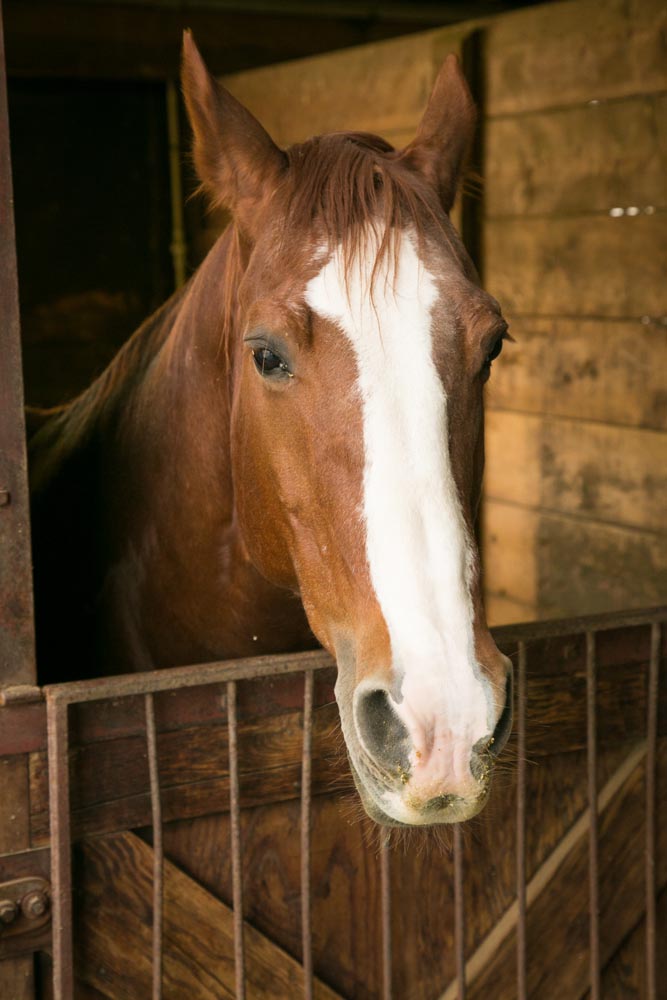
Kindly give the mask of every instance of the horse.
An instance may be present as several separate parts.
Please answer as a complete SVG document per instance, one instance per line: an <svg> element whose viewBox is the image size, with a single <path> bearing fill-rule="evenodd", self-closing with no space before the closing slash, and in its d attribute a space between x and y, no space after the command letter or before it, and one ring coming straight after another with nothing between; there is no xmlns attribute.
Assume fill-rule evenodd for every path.
<svg viewBox="0 0 667 1000"><path fill-rule="evenodd" d="M479 812L488 797L493 767L511 727L511 662L496 648L485 621L475 529L484 458L483 389L509 330L497 302L485 292L449 217L475 126L475 106L455 56L444 61L414 139L400 151L371 133L338 131L281 150L258 122L209 72L190 33L184 34L182 80L198 179L212 202L229 210L232 221L189 281L143 324L89 389L68 405L45 413L29 444L38 646L43 681L308 649L320 642L337 661L336 699L351 769L366 812L380 825L413 826L460 822Z"/></svg>

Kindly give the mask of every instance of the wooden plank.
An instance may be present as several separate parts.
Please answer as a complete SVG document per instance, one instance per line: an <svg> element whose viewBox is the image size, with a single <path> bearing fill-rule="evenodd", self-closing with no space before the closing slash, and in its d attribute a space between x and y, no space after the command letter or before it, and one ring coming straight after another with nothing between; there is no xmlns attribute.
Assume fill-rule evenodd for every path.
<svg viewBox="0 0 667 1000"><path fill-rule="evenodd" d="M78 899L75 933L78 951L75 957L78 977L113 1000L130 1000L151 995L152 970L151 962L153 850L130 832L83 842L76 854ZM235 997L233 912L167 860L164 870L164 961L163 998L177 1000L187 996L201 1000ZM301 992L303 979L300 964L247 923L245 932L248 997L290 1000ZM338 994L316 979L313 994L322 1000L334 1000Z"/></svg>
<svg viewBox="0 0 667 1000"><path fill-rule="evenodd" d="M377 852L378 830L364 814L359 802L329 794L316 797L312 803L312 850L311 854L313 962L318 975L345 997L380 997L381 991L380 875ZM263 805L243 815L243 859L244 911L247 921L291 955L301 955L300 874L300 801ZM229 849L229 816L218 815L170 824L163 830L166 856L217 897L226 901L232 898L232 867ZM440 876L446 886L447 867Z"/></svg>
<svg viewBox="0 0 667 1000"><path fill-rule="evenodd" d="M486 426L485 494L487 498L564 513L576 514L590 519L667 534L665 499L667 495L667 433L496 410L489 413Z"/></svg>
<svg viewBox="0 0 667 1000"><path fill-rule="evenodd" d="M130 738L81 746L71 755L72 825L73 836L138 827L150 823L150 799L144 739ZM160 735L158 741L163 821L228 811L229 807L229 778L227 732L225 727L194 727ZM300 795L301 757L301 715L283 716L239 728L240 799L244 808L263 802L290 800ZM338 712L333 704L329 709L315 711L313 737L313 789L316 794L350 782L345 759L337 752ZM48 839L48 779L45 754L31 754L31 835L34 846L43 843Z"/></svg>
<svg viewBox="0 0 667 1000"><path fill-rule="evenodd" d="M515 623L521 623L533 621L537 616L537 608L531 604L526 604L514 599L492 593L485 592L485 605L487 621L491 627Z"/></svg>
<svg viewBox="0 0 667 1000"><path fill-rule="evenodd" d="M667 62L664 55L664 37L667 21L667 11L662 0L607 0L602 4L594 0L577 0L569 3L548 4L504 15L490 22L486 44L488 57L487 68L488 114L493 115L508 114L660 91L667 89Z"/></svg>
<svg viewBox="0 0 667 1000"><path fill-rule="evenodd" d="M615 611L661 604L667 591L667 547L655 535L496 501L488 500L483 507L485 584L490 593L535 606L540 618Z"/></svg>
<svg viewBox="0 0 667 1000"><path fill-rule="evenodd" d="M512 314L620 317L662 316L665 311L664 276L667 271L667 213L650 216L614 218L595 216L583 218L487 220L484 234L484 270L486 288L499 299L511 322Z"/></svg>
<svg viewBox="0 0 667 1000"><path fill-rule="evenodd" d="M276 141L283 146L302 141L313 135L341 129L371 131L401 142L413 135L424 109L439 66L448 52L460 52L462 41L471 32L471 23L436 30L285 64L266 67L224 78L225 85L259 118Z"/></svg>
<svg viewBox="0 0 667 1000"><path fill-rule="evenodd" d="M648 996L646 977L646 928L645 919L641 919L604 968L601 984L602 994L606 1000L626 1000ZM656 908L657 941L665 941L667 933L667 887L658 896ZM667 983L667 950L663 947L658 947L656 957L657 966L656 973L657 983ZM590 994L587 990L580 1000L589 1000Z"/></svg>
<svg viewBox="0 0 667 1000"><path fill-rule="evenodd" d="M667 96L652 95L628 99L617 103L590 105L549 113L537 113L513 118L489 119L485 133L485 209L489 216L607 212L614 206L666 206L667 146Z"/></svg>
<svg viewBox="0 0 667 1000"><path fill-rule="evenodd" d="M531 317L515 319L512 324L512 334L516 339L516 345L508 345L494 367L486 398L488 408L544 414L667 431L667 390L665 386L667 367L667 339L662 325L633 322Z"/></svg>
<svg viewBox="0 0 667 1000"><path fill-rule="evenodd" d="M553 862L530 894L527 920L528 942L528 961L527 976L528 994L550 1000L563 997L582 997L588 986L588 965L586 949L588 922L587 872L588 868L588 822L581 816ZM642 839L644 808L644 764L642 759L633 769L603 811L600 821L600 879L601 953L604 961L609 960L642 914L644 903L644 856ZM509 1000L516 996L516 966L515 935L510 928L498 947L488 949L474 965L475 976L469 981L467 995L472 999L493 996L495 1000ZM659 823L660 850L656 874L658 886L667 884L667 822ZM667 742L662 741L659 751L660 766L664 775L667 765ZM454 984L442 995L444 1000L456 995ZM666 813L667 801L663 798L660 805L661 815Z"/></svg>
<svg viewBox="0 0 667 1000"><path fill-rule="evenodd" d="M0 962L0 984L3 1000L34 1000L35 995L34 972L32 956L5 959Z"/></svg>

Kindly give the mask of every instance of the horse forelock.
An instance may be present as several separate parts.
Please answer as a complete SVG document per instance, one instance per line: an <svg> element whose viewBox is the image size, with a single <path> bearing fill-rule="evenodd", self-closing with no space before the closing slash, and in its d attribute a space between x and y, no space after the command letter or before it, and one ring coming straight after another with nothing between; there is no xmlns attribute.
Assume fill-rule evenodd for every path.
<svg viewBox="0 0 667 1000"><path fill-rule="evenodd" d="M360 132L339 132L317 137L287 150L289 166L281 194L285 203L285 223L282 231L286 241L292 233L304 234L315 227L322 234L329 250L340 249L346 276L367 255L368 232L372 232L376 253L371 279L373 283L387 258L391 256L396 266L400 253L401 234L409 230L421 246L428 232L433 232L450 243L450 237L445 224L445 215L434 190L423 178L402 161L402 154L378 136Z"/></svg>

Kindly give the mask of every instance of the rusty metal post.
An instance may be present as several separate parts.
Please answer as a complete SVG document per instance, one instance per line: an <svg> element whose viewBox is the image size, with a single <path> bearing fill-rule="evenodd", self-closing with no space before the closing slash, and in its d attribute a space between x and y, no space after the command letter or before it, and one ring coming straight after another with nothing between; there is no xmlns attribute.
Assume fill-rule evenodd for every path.
<svg viewBox="0 0 667 1000"><path fill-rule="evenodd" d="M392 928L391 923L391 860L390 855L391 833L390 829L382 829L381 834L380 859L381 869L381 913L382 935L382 1000L392 1000L393 994Z"/></svg>
<svg viewBox="0 0 667 1000"><path fill-rule="evenodd" d="M661 625L654 622L651 629L647 705L647 749L646 772L646 844L645 859L646 923L646 978L647 1000L657 1000L656 931L656 783L658 704L660 655L661 641Z"/></svg>
<svg viewBox="0 0 667 1000"><path fill-rule="evenodd" d="M517 777L516 885L518 909L517 934L517 1000L526 1000L527 992L526 980L527 960L526 927L526 911L527 907L526 892L526 741L525 725L526 713L526 662L527 658L526 643L521 640L518 645L517 683L516 688L516 710L517 754L518 758Z"/></svg>
<svg viewBox="0 0 667 1000"><path fill-rule="evenodd" d="M598 813L597 752L597 694L596 634L589 630L586 635L587 734L587 777L589 816L589 971L591 1000L599 1000L601 968L600 961L599 912Z"/></svg>
<svg viewBox="0 0 667 1000"><path fill-rule="evenodd" d="M304 701L301 795L301 914L302 946L302 960L304 976L304 1000L312 1000L313 994L312 923L311 900L311 838L312 816L312 735L313 713L314 673L308 670L304 675Z"/></svg>
<svg viewBox="0 0 667 1000"><path fill-rule="evenodd" d="M53 989L56 1000L69 1000L73 995L74 976L73 972L72 911L70 798L69 789L69 753L68 702L47 694L47 724L50 826L53 926Z"/></svg>
<svg viewBox="0 0 667 1000"><path fill-rule="evenodd" d="M454 902L455 924L455 943L457 994L458 1000L465 1000L467 991L465 952L465 938L466 934L465 917L463 848L461 824L457 823L454 827L453 835L454 849Z"/></svg>
<svg viewBox="0 0 667 1000"><path fill-rule="evenodd" d="M28 488L21 355L17 268L4 47L0 9L0 630L0 688L15 685L36 683Z"/></svg>
<svg viewBox="0 0 667 1000"><path fill-rule="evenodd" d="M155 717L154 698L153 693L144 695L145 702L146 733L151 803L154 860L153 879L153 908L152 953L153 975L152 1000L162 1000L163 944L164 867L163 835L162 826L162 810L159 777L159 766Z"/></svg>

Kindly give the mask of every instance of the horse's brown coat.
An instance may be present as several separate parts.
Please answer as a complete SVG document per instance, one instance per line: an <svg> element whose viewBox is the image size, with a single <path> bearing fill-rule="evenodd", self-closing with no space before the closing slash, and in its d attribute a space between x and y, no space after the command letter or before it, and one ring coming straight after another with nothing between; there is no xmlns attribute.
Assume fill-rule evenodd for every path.
<svg viewBox="0 0 667 1000"><path fill-rule="evenodd" d="M365 225L375 224L382 235L380 255L393 253L393 236L410 226L425 252L435 242L446 265L439 275L456 328L455 342L435 342L436 363L448 396L452 467L464 516L471 534L479 499L483 457L483 360L504 329L497 304L479 289L474 269L447 218L474 123L474 109L455 60L446 62L415 141L400 153L375 137L343 133L311 140L286 152L278 149L254 118L210 77L189 35L185 35L184 90L194 134L194 158L202 183L213 199L232 209L234 221L188 284L140 328L97 382L73 404L50 414L30 444L39 653L43 680L306 648L317 638L332 651L343 634L355 648L356 675L340 688L352 690L364 675L392 672L389 636L368 572L362 518L363 438L352 348L335 327L305 308L304 291L325 249L342 243L349 268L354 267ZM498 716L503 708L506 667L486 628L478 572L472 588L477 659L496 689ZM295 380L269 381L257 374L246 338L262 336L289 358Z"/></svg>

